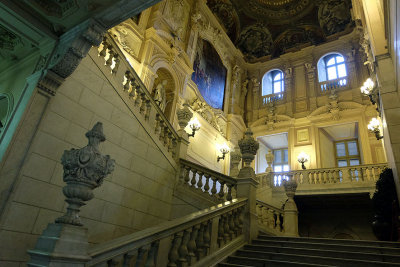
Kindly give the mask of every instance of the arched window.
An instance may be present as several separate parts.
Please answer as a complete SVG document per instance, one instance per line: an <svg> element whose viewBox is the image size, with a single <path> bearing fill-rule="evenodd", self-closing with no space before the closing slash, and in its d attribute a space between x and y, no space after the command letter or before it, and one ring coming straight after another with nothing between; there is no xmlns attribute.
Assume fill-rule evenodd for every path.
<svg viewBox="0 0 400 267"><path fill-rule="evenodd" d="M284 75L282 71L278 70L271 70L264 75L262 81L262 96L282 93L284 90Z"/></svg>
<svg viewBox="0 0 400 267"><path fill-rule="evenodd" d="M340 79L346 77L347 75L346 67L344 57L339 54L335 53L333 54L329 54L321 58L318 63L318 72L319 82L334 80Z"/></svg>

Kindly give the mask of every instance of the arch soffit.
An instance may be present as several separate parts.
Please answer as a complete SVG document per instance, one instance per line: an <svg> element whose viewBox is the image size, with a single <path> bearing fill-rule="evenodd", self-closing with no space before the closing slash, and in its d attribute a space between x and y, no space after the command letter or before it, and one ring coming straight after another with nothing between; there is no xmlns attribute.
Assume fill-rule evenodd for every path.
<svg viewBox="0 0 400 267"><path fill-rule="evenodd" d="M157 57L157 59L153 62L151 63L155 63L150 65L152 67L152 71L153 71L155 75L159 69L164 69L169 72L170 75L172 76L175 87L175 90L178 94L179 90L179 87L180 89L183 85L182 81L179 78L176 71L172 65L168 62L167 58Z"/></svg>

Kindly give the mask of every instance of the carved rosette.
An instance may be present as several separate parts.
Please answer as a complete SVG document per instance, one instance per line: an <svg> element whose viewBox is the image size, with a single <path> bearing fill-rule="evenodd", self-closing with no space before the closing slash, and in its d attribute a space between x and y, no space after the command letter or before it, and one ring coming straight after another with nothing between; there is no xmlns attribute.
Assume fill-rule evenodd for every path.
<svg viewBox="0 0 400 267"><path fill-rule="evenodd" d="M289 199L293 199L296 191L297 187L298 186L296 181L292 179L291 179L288 181L284 180L283 183L284 189L285 187L285 192L287 196Z"/></svg>
<svg viewBox="0 0 400 267"><path fill-rule="evenodd" d="M178 123L181 129L183 129L186 127L193 116L193 113L190 111L189 106L187 102L186 101L183 105L183 108L179 109L177 112Z"/></svg>
<svg viewBox="0 0 400 267"><path fill-rule="evenodd" d="M245 165L245 167L250 167L251 162L253 161L259 147L259 143L253 138L253 133L250 128L247 128L244 138L238 141L238 142L242 156L242 160L244 161Z"/></svg>
<svg viewBox="0 0 400 267"><path fill-rule="evenodd" d="M98 149L100 142L105 142L105 137L103 133L103 127L101 122L98 122L92 129L85 134L88 139L88 145L80 149L72 149L68 151L64 151L61 161L64 170L63 179L67 184L63 189L63 192L66 197L66 202L70 205L68 205L66 214L56 220L56 223L61 223L81 226L82 224L79 215L79 210L81 206L85 205L85 201L91 200L94 196L92 190L98 187L102 184L104 178L114 170L115 162L109 155L102 155Z"/></svg>

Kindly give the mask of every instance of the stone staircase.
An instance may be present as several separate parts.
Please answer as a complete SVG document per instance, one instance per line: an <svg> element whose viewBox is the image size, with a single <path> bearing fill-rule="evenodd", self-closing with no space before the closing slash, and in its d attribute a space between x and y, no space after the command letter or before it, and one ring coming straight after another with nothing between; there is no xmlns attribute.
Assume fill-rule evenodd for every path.
<svg viewBox="0 0 400 267"><path fill-rule="evenodd" d="M337 239L315 238L289 237L274 237L260 234L257 239L253 240L251 244L245 245L217 266L224 267L247 266L350 266L400 266L400 243L390 242L370 241Z"/></svg>

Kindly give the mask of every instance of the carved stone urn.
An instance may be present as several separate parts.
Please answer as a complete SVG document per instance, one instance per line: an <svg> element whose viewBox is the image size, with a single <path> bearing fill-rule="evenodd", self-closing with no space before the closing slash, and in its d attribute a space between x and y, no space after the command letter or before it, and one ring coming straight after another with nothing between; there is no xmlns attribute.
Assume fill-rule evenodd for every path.
<svg viewBox="0 0 400 267"><path fill-rule="evenodd" d="M242 156L242 159L245 164L245 167L250 167L251 162L254 160L256 154L259 147L259 143L253 138L253 133L250 128L247 128L244 138L238 141L238 142Z"/></svg>
<svg viewBox="0 0 400 267"><path fill-rule="evenodd" d="M66 197L65 201L69 204L67 208L67 212L61 217L56 219L56 223L60 223L74 225L82 226L79 214L80 207L85 205L85 201L89 201L94 197L93 190L101 185L104 178L114 170L115 162L109 155L102 155L98 149L100 142L106 141L103 132L103 128L102 123L97 122L95 126L85 134L88 139L88 145L80 149L72 149L68 151L66 150L62 156L61 161L64 170L63 179L67 185L63 188L63 192Z"/></svg>
<svg viewBox="0 0 400 267"><path fill-rule="evenodd" d="M296 191L297 187L298 186L296 181L292 179L288 180L290 181L284 180L283 183L283 187L284 185L286 196L287 194L288 199L293 199Z"/></svg>
<svg viewBox="0 0 400 267"><path fill-rule="evenodd" d="M240 173L239 172L238 166L241 160L241 155L239 147L235 147L235 150L231 152L230 153L230 176L233 177L238 177L236 176Z"/></svg>
<svg viewBox="0 0 400 267"><path fill-rule="evenodd" d="M179 109L177 112L178 123L180 127L181 131L182 130L186 127L193 116L193 114L190 110L189 108L189 104L185 101L184 105L183 103L183 108Z"/></svg>

